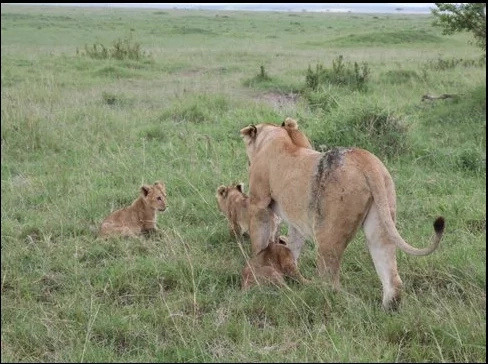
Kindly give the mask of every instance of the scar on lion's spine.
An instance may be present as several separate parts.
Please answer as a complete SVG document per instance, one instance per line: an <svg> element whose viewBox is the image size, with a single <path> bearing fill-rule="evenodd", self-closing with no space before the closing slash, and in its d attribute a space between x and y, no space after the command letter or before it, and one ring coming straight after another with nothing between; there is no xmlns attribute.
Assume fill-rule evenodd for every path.
<svg viewBox="0 0 488 364"><path fill-rule="evenodd" d="M321 194L323 187L329 176L332 171L342 164L344 154L351 150L349 149L351 148L335 147L323 153L318 163L312 190L312 194L310 202L311 206L315 208L312 209L317 212L319 216L322 216L322 211L320 210L320 206L319 202L321 198Z"/></svg>

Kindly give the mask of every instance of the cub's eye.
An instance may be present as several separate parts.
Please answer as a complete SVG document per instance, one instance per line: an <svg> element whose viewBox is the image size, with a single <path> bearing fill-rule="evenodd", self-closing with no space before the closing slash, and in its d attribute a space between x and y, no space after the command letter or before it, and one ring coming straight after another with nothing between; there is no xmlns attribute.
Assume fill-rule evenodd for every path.
<svg viewBox="0 0 488 364"><path fill-rule="evenodd" d="M157 198L158 201L162 201L162 199L159 195Z"/></svg>

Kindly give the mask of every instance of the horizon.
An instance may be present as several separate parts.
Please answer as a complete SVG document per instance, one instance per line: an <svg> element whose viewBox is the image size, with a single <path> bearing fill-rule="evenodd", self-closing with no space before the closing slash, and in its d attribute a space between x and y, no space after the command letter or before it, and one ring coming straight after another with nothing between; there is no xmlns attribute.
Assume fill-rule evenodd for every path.
<svg viewBox="0 0 488 364"><path fill-rule="evenodd" d="M56 6L93 7L147 9L175 9L198 10L227 11L272 11L295 12L348 12L371 13L411 13L428 14L435 5L435 3L256 3L151 3L7 3L9 4L2 3L2 5L23 5Z"/></svg>

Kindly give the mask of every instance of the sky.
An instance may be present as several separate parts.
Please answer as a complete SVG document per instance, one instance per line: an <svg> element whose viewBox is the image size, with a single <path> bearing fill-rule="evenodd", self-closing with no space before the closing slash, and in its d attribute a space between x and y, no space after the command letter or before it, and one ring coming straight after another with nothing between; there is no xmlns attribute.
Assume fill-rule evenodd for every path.
<svg viewBox="0 0 488 364"><path fill-rule="evenodd" d="M24 5L48 5L81 6L96 6L134 8L199 8L219 10L281 10L286 11L290 10L297 11L304 9L308 11L334 11L381 12L395 12L399 11L408 12L430 12L430 8L435 7L435 3L29 3Z"/></svg>

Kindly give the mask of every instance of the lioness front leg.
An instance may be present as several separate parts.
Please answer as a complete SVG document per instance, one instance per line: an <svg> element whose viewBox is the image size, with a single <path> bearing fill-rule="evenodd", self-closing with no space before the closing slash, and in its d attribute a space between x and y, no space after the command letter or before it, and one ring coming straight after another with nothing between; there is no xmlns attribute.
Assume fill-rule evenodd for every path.
<svg viewBox="0 0 488 364"><path fill-rule="evenodd" d="M298 258L305 240L305 238L297 229L290 225L289 224L288 231L288 240L287 244L291 251L294 257L295 261L295 262L298 266Z"/></svg>
<svg viewBox="0 0 488 364"><path fill-rule="evenodd" d="M269 242L272 230L272 223L273 213L271 209L267 207L265 208L261 208L255 205L250 205L250 232L252 253L254 257L262 250L266 248Z"/></svg>

